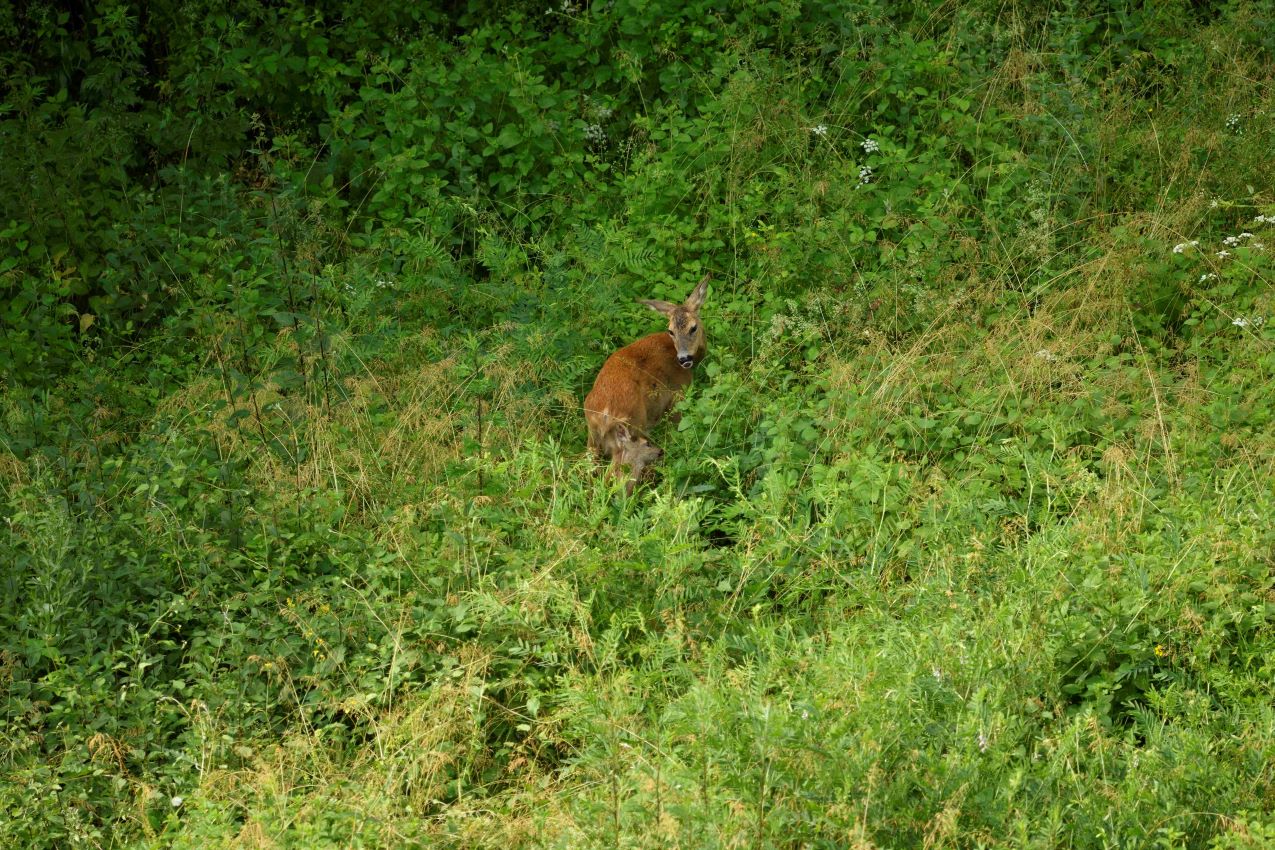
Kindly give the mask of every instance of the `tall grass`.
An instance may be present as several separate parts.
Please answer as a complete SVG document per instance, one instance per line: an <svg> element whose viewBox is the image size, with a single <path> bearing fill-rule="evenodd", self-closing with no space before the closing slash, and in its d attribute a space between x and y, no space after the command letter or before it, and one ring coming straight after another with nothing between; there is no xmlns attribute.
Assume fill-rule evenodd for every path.
<svg viewBox="0 0 1275 850"><path fill-rule="evenodd" d="M0 743L0 844L36 847L1265 847L1275 840L1273 392L1275 202L1268 175L1275 107L1265 5L1119 7L938 4L914 17L865 3L851 9L786 6L731 23L562 6L542 23L505 9L448 43L436 30L399 41L331 111L328 148L285 133L258 149L220 200L197 203L222 229L184 237L173 265L178 305L135 346L84 343L80 361L55 381L11 381L0 394L3 509L0 672L9 731ZM628 497L586 457L580 400L610 350L658 327L636 297L676 298L706 271L715 279L703 310L710 350L675 423L654 432L667 457L654 481ZM438 143L428 117L446 106L495 125Z"/></svg>

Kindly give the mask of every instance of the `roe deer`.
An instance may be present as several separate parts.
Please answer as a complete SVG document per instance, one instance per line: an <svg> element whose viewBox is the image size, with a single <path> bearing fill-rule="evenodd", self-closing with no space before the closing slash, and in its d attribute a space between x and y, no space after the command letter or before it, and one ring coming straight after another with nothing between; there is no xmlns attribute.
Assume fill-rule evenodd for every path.
<svg viewBox="0 0 1275 850"><path fill-rule="evenodd" d="M618 474L618 465L629 464L634 470L627 488L631 492L644 467L663 454L645 439L650 429L677 400L692 380L692 369L706 354L705 331L699 319L699 310L704 300L709 279L706 274L681 306L658 300L640 300L642 304L668 316L669 324L666 332L648 335L614 352L605 362L584 402L589 447L597 456L612 458L612 474ZM638 449L641 445L650 446L657 454ZM642 455L639 463L631 455Z"/></svg>
<svg viewBox="0 0 1275 850"><path fill-rule="evenodd" d="M647 437L639 435L634 436L626 425L620 423L612 431L613 444L611 475L618 474L620 465L630 466L630 479L626 485L626 493L632 494L635 484L639 481L648 465L661 459L664 453L662 449L651 443Z"/></svg>

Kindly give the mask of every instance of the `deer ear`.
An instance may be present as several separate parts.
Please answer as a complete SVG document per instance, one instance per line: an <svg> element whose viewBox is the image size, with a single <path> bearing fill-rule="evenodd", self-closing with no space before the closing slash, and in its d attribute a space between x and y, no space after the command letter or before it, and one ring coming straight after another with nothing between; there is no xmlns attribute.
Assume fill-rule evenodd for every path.
<svg viewBox="0 0 1275 850"><path fill-rule="evenodd" d="M684 306L692 312L698 311L704 300L707 292L707 286L711 276L706 274L700 281L692 292L687 298Z"/></svg>
<svg viewBox="0 0 1275 850"><path fill-rule="evenodd" d="M676 306L668 302L660 300L640 299L638 303L640 303L656 311L666 315L671 315L676 308Z"/></svg>
<svg viewBox="0 0 1275 850"><path fill-rule="evenodd" d="M628 427L626 424L621 423L616 425L615 429L615 433L622 442L632 442L632 437Z"/></svg>

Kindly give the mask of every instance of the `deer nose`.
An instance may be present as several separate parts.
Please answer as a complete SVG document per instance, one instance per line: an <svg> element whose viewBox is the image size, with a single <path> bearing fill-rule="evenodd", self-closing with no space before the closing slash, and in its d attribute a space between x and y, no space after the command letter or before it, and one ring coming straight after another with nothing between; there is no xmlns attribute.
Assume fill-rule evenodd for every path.
<svg viewBox="0 0 1275 850"><path fill-rule="evenodd" d="M678 357L678 361L683 368L692 368L694 364L694 358L689 355L683 355Z"/></svg>

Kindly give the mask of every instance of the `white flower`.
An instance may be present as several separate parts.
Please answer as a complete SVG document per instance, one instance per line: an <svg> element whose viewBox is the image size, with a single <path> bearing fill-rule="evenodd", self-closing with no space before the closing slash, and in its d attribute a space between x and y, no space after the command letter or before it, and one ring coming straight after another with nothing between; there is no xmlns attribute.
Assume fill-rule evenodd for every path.
<svg viewBox="0 0 1275 850"><path fill-rule="evenodd" d="M1241 328L1245 328L1249 326L1250 322L1247 318L1243 317L1236 317L1231 324Z"/></svg>
<svg viewBox="0 0 1275 850"><path fill-rule="evenodd" d="M1205 273L1200 276L1199 281L1202 283L1211 280L1217 279L1218 275L1214 273Z"/></svg>
<svg viewBox="0 0 1275 850"><path fill-rule="evenodd" d="M584 135L587 142L596 145L605 145L607 140L607 135L604 129L598 124L588 124L584 130Z"/></svg>
<svg viewBox="0 0 1275 850"><path fill-rule="evenodd" d="M1057 355L1047 349L1041 349L1036 352L1034 356L1039 359L1052 362L1058 360Z"/></svg>
<svg viewBox="0 0 1275 850"><path fill-rule="evenodd" d="M1219 200L1213 199L1210 203L1210 209L1217 209L1220 205Z"/></svg>
<svg viewBox="0 0 1275 850"><path fill-rule="evenodd" d="M936 681L941 681L943 676L941 669L937 667L933 667L931 672L933 677Z"/></svg>
<svg viewBox="0 0 1275 850"><path fill-rule="evenodd" d="M178 808L182 805L184 801L183 797L179 796L174 796L170 799L170 803L173 808Z"/></svg>
<svg viewBox="0 0 1275 850"><path fill-rule="evenodd" d="M1175 254L1182 254L1188 247L1196 247L1200 244L1198 240L1192 240L1187 242L1176 244L1171 251Z"/></svg>
<svg viewBox="0 0 1275 850"><path fill-rule="evenodd" d="M989 738L980 730L977 741L980 752L986 752L989 745Z"/></svg>
<svg viewBox="0 0 1275 850"><path fill-rule="evenodd" d="M1267 216L1263 214L1259 214L1254 220L1255 223L1262 224L1262 223L1275 224L1275 216Z"/></svg>
<svg viewBox="0 0 1275 850"><path fill-rule="evenodd" d="M820 124L810 128L810 132L811 132L818 137L822 138L826 138L828 134L828 130L827 126L823 124Z"/></svg>
<svg viewBox="0 0 1275 850"><path fill-rule="evenodd" d="M1216 252L1215 256L1220 259L1224 259L1231 256L1230 251L1223 250Z"/></svg>
<svg viewBox="0 0 1275 850"><path fill-rule="evenodd" d="M879 151L880 147L878 142L871 138L866 138L861 144L861 146L866 153L873 153Z"/></svg>
<svg viewBox="0 0 1275 850"><path fill-rule="evenodd" d="M860 167L859 172L859 181L860 185L871 183L873 180L873 174L872 169L868 166L865 165Z"/></svg>
<svg viewBox="0 0 1275 850"><path fill-rule="evenodd" d="M1250 243L1250 247L1254 250L1259 251L1263 251L1266 247L1264 242L1259 241L1255 241Z"/></svg>

